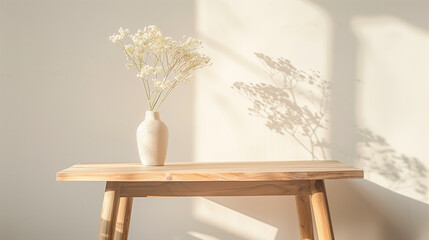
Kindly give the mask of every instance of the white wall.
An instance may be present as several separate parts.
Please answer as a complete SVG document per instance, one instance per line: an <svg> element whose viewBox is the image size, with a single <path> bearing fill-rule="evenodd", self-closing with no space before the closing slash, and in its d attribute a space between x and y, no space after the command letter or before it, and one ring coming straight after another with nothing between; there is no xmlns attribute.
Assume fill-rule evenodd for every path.
<svg viewBox="0 0 429 240"><path fill-rule="evenodd" d="M0 159L1 163L0 174L0 231L5 239L92 239L96 234L104 184L100 183L55 183L55 172L79 162L120 162L138 161L135 140L135 129L147 108L141 87L133 72L124 69L125 58L106 38L120 26L128 27L132 30L156 23L167 35L178 37L186 33L196 36L206 43L205 51L213 58L214 65L208 70L201 71L195 84L179 88L162 107L161 116L170 128L170 145L167 161L249 161L334 158L365 169L366 180L328 181L327 186L336 239L400 240L405 239L423 240L429 238L428 175L428 118L429 62L427 2L423 0L399 1L254 1L235 0L161 1L13 1L1 0L0 5ZM245 198L179 198L135 199L129 239L298 239L298 229L293 197L249 197ZM298 114L291 117L290 105L285 104L290 94L283 86L288 70L263 61L262 56L288 59L298 69L319 71L330 84L331 103L327 107L321 128L316 131L318 138L309 138L297 132L293 137L287 127L294 126L301 131L299 119L308 119ZM319 104L324 95L313 85L304 84L293 90L299 102L313 112L321 112ZM317 141L327 143L319 148ZM270 106L260 110L254 106Z"/></svg>
<svg viewBox="0 0 429 240"><path fill-rule="evenodd" d="M196 27L198 36L206 42L214 63L212 70L202 72L197 83L195 118L196 130L195 159L203 161L241 161L333 158L365 169L366 181L328 182L333 221L337 239L428 239L429 213L429 189L428 112L427 108L429 84L429 19L427 15L429 4L423 0L410 3L374 1L242 1L221 1L197 1ZM293 199L257 198L231 200L225 199L210 200L225 207L224 212L238 211L236 215L219 215L202 218L215 224L227 223L253 226L234 231L244 239L297 239L295 223L286 225L295 214L289 207L276 212L272 206L284 204L293 205ZM287 85L293 77L287 64L278 58L288 59L295 67L308 72L312 69L320 71L323 79L330 83L329 93L324 93L316 86L300 82L291 92ZM322 127L315 131L317 136L309 138L299 132L306 127L315 126L303 110L305 105L313 113L325 114L320 123ZM326 94L332 99L327 108L319 108ZM196 212L210 204L205 199L194 206ZM292 92L296 96L297 105L292 104ZM294 106L300 107L300 113ZM253 205L243 203L250 201Z"/></svg>
<svg viewBox="0 0 429 240"><path fill-rule="evenodd" d="M55 181L55 173L76 163L93 162L139 162L135 137L136 128L143 119L147 107L144 97L144 91L134 72L125 68L126 58L107 38L121 26L136 30L150 24L157 24L168 35L177 38L185 34L194 35L194 1L46 1L1 1L0 2L0 67L1 71L0 92L0 196L0 239L65 239L96 239L104 183L67 183ZM179 224L182 217L190 219L189 206L190 200L182 199L178 200L162 199L158 201L138 199L136 203L131 239L145 235L155 239L159 230L156 225L171 226L163 230L164 239L173 239L165 236L186 235L185 225ZM192 87L188 86L179 89L171 97L176 99L177 105L173 101L163 106L161 116L170 127L171 143L168 154L170 161L192 161L193 147L193 100ZM149 223L148 211L163 208L157 213L160 217L152 217L155 222Z"/></svg>

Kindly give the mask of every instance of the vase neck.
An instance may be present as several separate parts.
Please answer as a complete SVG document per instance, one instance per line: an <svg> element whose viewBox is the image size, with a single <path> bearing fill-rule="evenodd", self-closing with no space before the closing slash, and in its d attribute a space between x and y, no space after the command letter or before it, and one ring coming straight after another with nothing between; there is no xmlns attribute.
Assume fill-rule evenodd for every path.
<svg viewBox="0 0 429 240"><path fill-rule="evenodd" d="M159 113L159 112L150 111L146 111L145 118L145 120L160 120Z"/></svg>

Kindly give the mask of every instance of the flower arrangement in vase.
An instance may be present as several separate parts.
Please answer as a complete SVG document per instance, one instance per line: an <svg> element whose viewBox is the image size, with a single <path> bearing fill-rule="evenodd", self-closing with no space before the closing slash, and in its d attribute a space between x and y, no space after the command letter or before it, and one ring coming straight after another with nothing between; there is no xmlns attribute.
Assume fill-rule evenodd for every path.
<svg viewBox="0 0 429 240"><path fill-rule="evenodd" d="M181 83L187 83L192 82L195 78L194 72L198 69L211 65L211 59L197 51L202 48L202 42L190 37L183 37L181 40L177 41L169 37L164 37L158 27L152 25L139 30L134 34L130 34L129 29L120 28L118 33L112 35L109 39L126 54L128 62L125 66L129 69L133 69L137 70L137 77L143 84L150 111L146 111L145 120L137 127L137 141L140 159L144 165L164 165L167 151L168 141L168 130L165 124L160 120L158 109L174 88Z"/></svg>

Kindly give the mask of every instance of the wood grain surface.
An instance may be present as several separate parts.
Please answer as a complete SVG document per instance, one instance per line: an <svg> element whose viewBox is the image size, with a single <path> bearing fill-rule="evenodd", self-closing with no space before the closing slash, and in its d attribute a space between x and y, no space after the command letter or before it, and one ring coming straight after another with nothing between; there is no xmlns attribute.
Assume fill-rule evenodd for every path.
<svg viewBox="0 0 429 240"><path fill-rule="evenodd" d="M168 163L164 166L144 166L140 163L108 163L78 164L57 173L57 181L125 181L129 182L150 181L160 181L164 182L179 181L271 181L296 180L312 180L333 179L356 178L363 178L363 171L337 161L330 161L273 161L251 162L194 162Z"/></svg>
<svg viewBox="0 0 429 240"><path fill-rule="evenodd" d="M334 236L332 224L330 214L326 191L324 181L320 180L310 181L312 194L311 197L312 206L319 240L334 240Z"/></svg>
<svg viewBox="0 0 429 240"><path fill-rule="evenodd" d="M108 182L106 185L106 189L104 195L99 226L99 228L97 240L113 240L114 236L118 210L120 195L120 183Z"/></svg>
<svg viewBox="0 0 429 240"><path fill-rule="evenodd" d="M126 197L167 197L190 196L200 196L204 197L213 196L270 196L285 195L310 194L310 181L298 180L293 181L233 181L229 182L225 181L219 182L210 181L198 182L193 181L173 182L121 182L121 188L120 195Z"/></svg>
<svg viewBox="0 0 429 240"><path fill-rule="evenodd" d="M303 240L314 240L313 226L312 221L311 207L310 202L309 195L296 195L295 197L296 201L297 213L299 225L300 239Z"/></svg>

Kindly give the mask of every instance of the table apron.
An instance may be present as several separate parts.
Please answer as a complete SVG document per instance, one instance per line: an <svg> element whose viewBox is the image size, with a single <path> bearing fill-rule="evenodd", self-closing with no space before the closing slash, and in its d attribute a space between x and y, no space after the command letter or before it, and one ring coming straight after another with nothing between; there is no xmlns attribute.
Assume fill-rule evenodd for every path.
<svg viewBox="0 0 429 240"><path fill-rule="evenodd" d="M120 197L160 197L199 196L203 197L216 196L261 196L284 195L310 195L311 193L310 181L306 180L298 180L294 181L289 180L287 181L214 181L210 182L204 181L196 181L188 182L184 181L164 182L118 182L120 185Z"/></svg>

